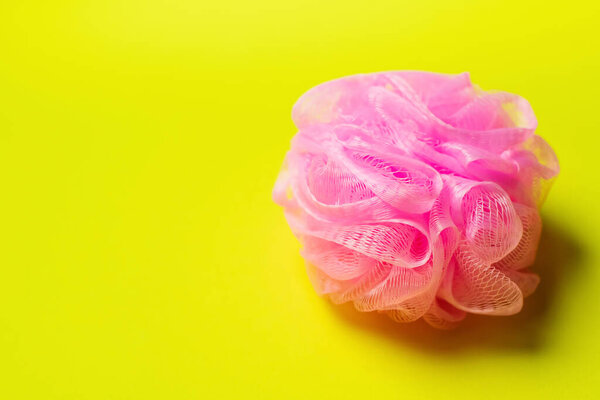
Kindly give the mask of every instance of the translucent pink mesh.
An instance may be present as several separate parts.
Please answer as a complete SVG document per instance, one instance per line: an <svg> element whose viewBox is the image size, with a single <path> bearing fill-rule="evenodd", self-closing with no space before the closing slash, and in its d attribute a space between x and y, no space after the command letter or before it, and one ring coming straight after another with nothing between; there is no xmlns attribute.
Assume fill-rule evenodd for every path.
<svg viewBox="0 0 600 400"><path fill-rule="evenodd" d="M413 71L400 71L346 77L319 85L305 93L294 106L292 116L298 130L274 189L274 200L283 207L291 229L303 244L302 255L306 260L309 275L318 293L327 296L335 303L352 302L359 311L379 311L402 323L422 318L437 328L451 328L469 313L497 315L514 314L522 308L523 298L535 290L540 278L526 269L533 263L541 231L541 222L538 211L559 168L554 152L542 138L534 134L537 122L529 103L521 97L503 92L483 92L472 85L467 74L447 75Z"/></svg>

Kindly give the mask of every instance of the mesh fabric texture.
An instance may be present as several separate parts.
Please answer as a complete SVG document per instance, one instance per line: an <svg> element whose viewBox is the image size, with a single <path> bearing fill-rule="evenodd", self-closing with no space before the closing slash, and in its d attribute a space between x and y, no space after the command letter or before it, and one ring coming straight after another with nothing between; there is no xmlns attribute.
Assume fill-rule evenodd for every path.
<svg viewBox="0 0 600 400"><path fill-rule="evenodd" d="M533 263L541 232L541 221L538 210L559 170L558 161L550 146L534 133L538 122L528 102L515 94L482 91L471 83L468 74L450 75L413 71L398 71L351 76L324 83L306 92L294 106L292 116L298 130L274 189L274 200L283 207L291 229L303 244L302 254L307 262L309 275L317 292L336 303L353 302L357 310L385 312L396 321L407 322L422 318L437 328L451 328L469 313L496 315L509 315L521 311L524 297L535 291L539 277L526 269Z"/></svg>

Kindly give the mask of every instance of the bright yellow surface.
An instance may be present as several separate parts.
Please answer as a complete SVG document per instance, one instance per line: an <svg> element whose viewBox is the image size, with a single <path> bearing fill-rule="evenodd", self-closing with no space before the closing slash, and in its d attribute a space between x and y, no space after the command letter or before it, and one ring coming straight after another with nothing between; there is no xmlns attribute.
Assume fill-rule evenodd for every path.
<svg viewBox="0 0 600 400"><path fill-rule="evenodd" d="M96 1L0 2L0 203L2 276L0 280L0 399L376 399L555 399L600 398L600 207L598 184L600 155L598 2L367 1L364 8L350 1L235 1L100 0ZM473 81L487 89L504 89L529 98L539 118L539 131L555 148L564 168L543 211L546 226L536 270L543 276L538 292L526 301L524 314L508 318L470 318L456 332L435 332L423 324L397 325L379 315L357 313L350 307L333 307L316 295L308 282L295 240L269 194L294 129L290 116L291 105L302 92L323 81L349 74L393 69L420 69L444 72L471 71Z"/></svg>

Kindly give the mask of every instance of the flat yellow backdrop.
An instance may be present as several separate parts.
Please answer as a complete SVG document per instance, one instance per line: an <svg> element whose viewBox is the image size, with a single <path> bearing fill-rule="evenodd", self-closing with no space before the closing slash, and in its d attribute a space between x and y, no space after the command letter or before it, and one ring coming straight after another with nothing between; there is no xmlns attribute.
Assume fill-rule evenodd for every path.
<svg viewBox="0 0 600 400"><path fill-rule="evenodd" d="M16 1L0 2L0 399L8 399L413 399L598 399L600 392L600 195L599 28L600 8L595 1L367 1L232 1L176 0ZM543 210L545 229L535 270L543 276L540 288L517 317L469 317L459 329L448 333L432 330L423 323L399 325L378 314L359 314L349 306L334 307L314 293L306 276L297 243L269 194L295 129L290 118L291 105L306 90L323 81L350 74L392 69L418 69L452 73L471 71L472 80L485 89L503 89L529 98L539 118L539 131L557 151L563 169Z"/></svg>

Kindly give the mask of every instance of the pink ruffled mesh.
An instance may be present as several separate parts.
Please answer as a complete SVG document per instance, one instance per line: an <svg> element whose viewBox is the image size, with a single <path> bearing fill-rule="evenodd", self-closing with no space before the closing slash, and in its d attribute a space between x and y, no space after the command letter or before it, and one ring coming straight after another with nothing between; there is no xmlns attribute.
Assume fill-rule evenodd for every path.
<svg viewBox="0 0 600 400"><path fill-rule="evenodd" d="M471 84L468 74L449 75L412 71L401 71L352 76L324 83L306 92L294 106L292 115L298 130L274 190L274 200L283 207L290 226L303 245L302 253L315 289L336 303L352 301L359 311L385 311L396 321L409 322L422 317L433 326L443 328L453 326L468 313L508 315L520 312L524 298L535 290L540 278L525 269L533 263L541 231L541 222L538 211L559 168L555 154L546 142L534 134L537 122L529 103L521 97L503 92L484 92Z"/></svg>

